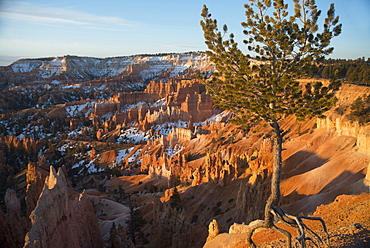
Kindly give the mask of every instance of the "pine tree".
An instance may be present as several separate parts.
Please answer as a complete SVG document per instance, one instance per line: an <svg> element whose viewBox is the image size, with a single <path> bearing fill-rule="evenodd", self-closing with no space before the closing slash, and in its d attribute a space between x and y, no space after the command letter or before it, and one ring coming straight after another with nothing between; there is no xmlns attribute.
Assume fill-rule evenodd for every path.
<svg viewBox="0 0 370 248"><path fill-rule="evenodd" d="M115 222L113 222L110 229L110 240L111 246L112 248L117 247L119 246L116 246L116 241L117 231L116 227Z"/></svg>
<svg viewBox="0 0 370 248"><path fill-rule="evenodd" d="M170 198L170 204L172 208L176 208L180 205L181 201L181 197L178 191L176 185L174 188L173 194Z"/></svg>
<svg viewBox="0 0 370 248"><path fill-rule="evenodd" d="M348 81L356 82L357 80L356 74L356 70L354 66L351 65L347 71L346 76L346 77Z"/></svg>
<svg viewBox="0 0 370 248"><path fill-rule="evenodd" d="M129 235L134 245L135 244L136 246L137 242L137 234L142 234L141 229L146 223L145 219L143 219L141 211L139 209L135 209L134 205L132 204L129 205L130 211L129 213L131 218L130 219L127 223L128 225ZM143 239L144 237L143 235L139 236Z"/></svg>
<svg viewBox="0 0 370 248"><path fill-rule="evenodd" d="M360 81L362 84L369 85L370 81L370 68L369 64L365 63L359 68L360 74Z"/></svg>
<svg viewBox="0 0 370 248"><path fill-rule="evenodd" d="M246 38L244 42L248 49L255 57L254 61L239 49L232 32L227 36L228 27L224 25L222 30L218 30L217 19L212 19L207 7L203 5L201 24L208 49L207 53L217 69L211 79L205 81L208 90L216 104L235 113L234 122L245 125L252 125L260 121L264 121L270 125L274 134L274 158L271 185L271 193L266 203L264 215L264 219L251 222L247 239L253 246L252 235L259 228L269 228L286 236L291 248L291 234L275 226L273 222L274 216L291 226L296 227L301 236L297 239L303 248L308 239L305 235L307 227L301 219L313 219L305 216L292 216L279 207L280 197L280 174L282 166L282 144L285 131L280 129L279 121L288 114L294 114L300 120L309 117L320 116L336 103L335 92L340 88L340 83L333 81L326 86L319 82L300 85L296 79L305 75L316 62L333 52L333 47L329 47L331 39L341 33L341 25L338 18L335 14L334 4L331 4L324 22L323 28L319 31L318 21L321 11L317 9L314 0L294 0L294 13L289 15L288 6L283 0L250 0L248 4L244 4L246 19L242 24ZM315 218L322 223L326 232L325 224L321 218ZM313 233L321 242L323 241L317 234Z"/></svg>

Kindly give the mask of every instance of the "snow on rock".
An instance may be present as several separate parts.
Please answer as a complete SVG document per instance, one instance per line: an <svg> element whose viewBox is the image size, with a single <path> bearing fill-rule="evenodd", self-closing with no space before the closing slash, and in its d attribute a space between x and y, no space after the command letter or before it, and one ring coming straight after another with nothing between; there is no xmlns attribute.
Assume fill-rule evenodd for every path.
<svg viewBox="0 0 370 248"><path fill-rule="evenodd" d="M140 130L136 127L132 127L125 130L124 130L118 138L117 141L119 143L129 143L138 144L142 141L145 141L149 139L150 137L148 133Z"/></svg>
<svg viewBox="0 0 370 248"><path fill-rule="evenodd" d="M148 105L154 107L159 107L167 105L166 104L166 100L167 99L164 98L160 99L155 102L151 104Z"/></svg>
<svg viewBox="0 0 370 248"><path fill-rule="evenodd" d="M174 77L179 75L189 68L200 70L209 66L209 57L204 53L191 53L189 54L148 55L141 55L101 59L100 58L69 56L52 58L28 59L22 59L17 61L11 65L12 70L17 73L27 73L34 72L42 79L50 78L61 74L65 72L74 76L75 78L88 80L105 76L115 76L122 73L130 73L136 70L143 80L150 80L158 76L164 72L170 72L170 77Z"/></svg>
<svg viewBox="0 0 370 248"><path fill-rule="evenodd" d="M172 157L177 154L184 149L184 147L178 144L177 144L173 147L167 146L165 149L165 154L166 152L167 156Z"/></svg>
<svg viewBox="0 0 370 248"><path fill-rule="evenodd" d="M71 169L79 169L77 173L75 174L91 174L99 172L104 171L104 169L99 167L96 167L95 163L96 159L93 160L89 162L83 159L71 167Z"/></svg>
<svg viewBox="0 0 370 248"><path fill-rule="evenodd" d="M11 65L11 67L14 72L21 73L25 73L30 72L38 68L42 65L42 61L40 60L32 60L22 59L24 60L19 60Z"/></svg>
<svg viewBox="0 0 370 248"><path fill-rule="evenodd" d="M127 159L128 162L131 163L135 162L140 153L141 153L142 149L137 149L133 154L134 147L132 147L128 149L124 149L117 151L116 162L116 164L120 164L124 159ZM137 162L140 163L141 163L141 160Z"/></svg>
<svg viewBox="0 0 370 248"><path fill-rule="evenodd" d="M78 128L80 129L72 130L69 132L68 132L67 136L70 137L77 137L81 135L82 133L82 128Z"/></svg>
<svg viewBox="0 0 370 248"><path fill-rule="evenodd" d="M83 110L87 111L84 113L86 117L91 113L93 112L96 102L92 101L93 102L87 102L83 104L68 106L64 109L66 109L67 117L77 117Z"/></svg>
<svg viewBox="0 0 370 248"><path fill-rule="evenodd" d="M169 133L173 131L174 129L179 128L187 128L188 122L179 120L179 121L175 123L167 122L163 124L159 124L152 127L152 131L153 135L151 136L148 131L145 132L140 130L136 127L131 127L127 129L122 129L120 135L117 139L117 143L127 143L138 144L143 141L152 140L159 137L160 135L164 135L168 138Z"/></svg>
<svg viewBox="0 0 370 248"><path fill-rule="evenodd" d="M132 152L131 151L135 148L133 147L132 147L128 149L123 149L118 151L117 153L116 160L116 164L120 164L121 163L123 159L125 159L128 154Z"/></svg>
<svg viewBox="0 0 370 248"><path fill-rule="evenodd" d="M56 75L60 74L63 70L64 69L63 66L65 63L65 59L63 58L56 58L52 60L45 63L41 66L42 70L40 70L40 76L43 78L49 78Z"/></svg>
<svg viewBox="0 0 370 248"><path fill-rule="evenodd" d="M139 150L135 151L135 153L131 155L128 159L129 164L130 163L133 163L136 159L138 155L139 155L142 150L143 149L137 149Z"/></svg>
<svg viewBox="0 0 370 248"><path fill-rule="evenodd" d="M82 160L80 161L71 167L71 169L74 169L79 168L84 165L85 161L86 160Z"/></svg>
<svg viewBox="0 0 370 248"><path fill-rule="evenodd" d="M210 122L219 122L227 120L231 117L231 112L224 110L226 111L220 112L222 113L216 114L214 115L202 122L196 123L194 123L194 126L205 126Z"/></svg>
<svg viewBox="0 0 370 248"><path fill-rule="evenodd" d="M177 121L179 122L174 123L170 122L166 122L166 123L154 126L153 129L155 130L154 133L161 135L169 136L167 135L176 128L187 128L188 124L188 122L180 120Z"/></svg>
<svg viewBox="0 0 370 248"><path fill-rule="evenodd" d="M137 108L141 105L145 104L147 102L141 101L139 102L137 102L133 104L126 104L121 107L121 111L123 112L127 112L128 110L133 108Z"/></svg>
<svg viewBox="0 0 370 248"><path fill-rule="evenodd" d="M95 164L95 159L91 161L86 165L87 169L88 167L87 174L90 174L98 172L104 171L104 169L99 167L96 167Z"/></svg>
<svg viewBox="0 0 370 248"><path fill-rule="evenodd" d="M64 89L73 89L80 88L80 86L76 85L68 85L66 86L61 87Z"/></svg>

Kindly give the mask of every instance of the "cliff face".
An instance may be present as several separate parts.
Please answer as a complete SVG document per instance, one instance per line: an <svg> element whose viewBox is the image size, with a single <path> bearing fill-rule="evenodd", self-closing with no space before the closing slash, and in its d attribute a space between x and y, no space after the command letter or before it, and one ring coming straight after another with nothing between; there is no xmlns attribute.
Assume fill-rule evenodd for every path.
<svg viewBox="0 0 370 248"><path fill-rule="evenodd" d="M28 223L26 217L22 216L21 211L20 199L16 196L16 192L9 188L6 192L5 199L4 199L6 207L6 211L4 213L0 208L0 247L22 247L24 241L23 237L27 231Z"/></svg>
<svg viewBox="0 0 370 248"><path fill-rule="evenodd" d="M190 54L152 55L142 55L101 59L100 58L69 56L53 58L27 59L22 59L15 62L7 67L1 67L0 71L6 73L6 77L0 79L6 81L7 84L16 83L19 81L30 80L34 81L47 79L51 78L61 80L71 80L71 79L83 81L90 80L101 77L114 76L121 74L125 76L134 76L134 78L142 80L149 80L159 76L166 71L169 77L177 76L181 72L188 68L197 69L202 69L209 66L208 57L203 53L190 53Z"/></svg>
<svg viewBox="0 0 370 248"><path fill-rule="evenodd" d="M214 108L213 103L210 96L205 93L205 86L199 83L199 81L191 78L180 77L175 79L171 79L165 82L161 81L157 82L151 81L147 87L143 92L119 93L105 102L95 103L94 108L90 117L98 119L104 116L112 116L109 118L105 118L104 126L107 127L100 135L101 136L115 128L118 129L123 126L136 126L143 131L147 131L156 126L170 122L173 123L180 121L189 123L187 126L194 131L193 123L203 121L210 117L217 112ZM130 124L135 122L135 125Z"/></svg>
<svg viewBox="0 0 370 248"><path fill-rule="evenodd" d="M370 126L365 126L361 125L357 122L353 122L346 120L342 118L327 118L323 119L317 119L317 128L324 128L334 130L338 135L356 137L356 145L360 151L370 154Z"/></svg>
<svg viewBox="0 0 370 248"><path fill-rule="evenodd" d="M317 119L317 127L329 129L335 131L338 135L356 137L356 145L360 151L370 154L370 127L369 123L365 124L361 124L356 121L351 121L346 118L345 115L351 113L351 105L357 98L366 96L370 94L370 88L363 86L351 84L343 84L340 89L336 95L338 99L336 109L341 108L343 112L342 115L338 115L335 110L328 111L326 119Z"/></svg>
<svg viewBox="0 0 370 248"><path fill-rule="evenodd" d="M189 53L185 54L157 55L144 55L110 58L105 59L85 57L69 56L53 58L25 59L19 60L8 66L4 67L0 67L0 85L8 90L0 92L0 113L34 107L35 105L44 106L48 106L60 103L76 101L83 99L106 99L112 96L118 92L129 92L143 90L149 81L154 80L167 80L185 73L206 72L212 69L209 63L209 60L205 53Z"/></svg>
<svg viewBox="0 0 370 248"><path fill-rule="evenodd" d="M190 247L194 246L191 237L191 233L194 231L189 219L184 212L180 209L174 208L170 206L169 202L163 203L156 197L154 201L153 213L153 217L154 223L152 224L158 228L152 228L151 235L156 238L154 243L156 247L174 247L181 248Z"/></svg>
<svg viewBox="0 0 370 248"><path fill-rule="evenodd" d="M36 165L32 163L29 163L28 166L26 174L26 184L27 182L26 190L26 194L27 194L25 198L27 208L27 212L26 216L28 217L35 208L40 195L43 190L45 178L46 178L44 170L38 169ZM43 166L42 164L38 163L39 167L42 168L40 165ZM47 164L46 164L49 168L51 166Z"/></svg>
<svg viewBox="0 0 370 248"><path fill-rule="evenodd" d="M95 215L91 204L82 194L78 199L71 201L68 200L68 196L66 180L61 169L56 173L55 169L51 166L49 175L45 180L45 184L36 206L30 216L32 225L31 229L26 235L24 247L81 247L85 246L92 247L101 247L102 243Z"/></svg>

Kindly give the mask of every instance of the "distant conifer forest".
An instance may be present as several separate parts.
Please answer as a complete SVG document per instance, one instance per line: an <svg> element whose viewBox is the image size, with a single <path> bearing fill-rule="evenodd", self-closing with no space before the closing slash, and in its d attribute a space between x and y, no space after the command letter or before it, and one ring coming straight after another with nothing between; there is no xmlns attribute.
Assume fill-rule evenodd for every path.
<svg viewBox="0 0 370 248"><path fill-rule="evenodd" d="M364 57L353 60L341 59L328 59L324 61L318 66L313 69L312 73L313 75L329 79L333 79L334 78L339 79L343 79L351 83L355 83L370 86L370 57L366 61Z"/></svg>

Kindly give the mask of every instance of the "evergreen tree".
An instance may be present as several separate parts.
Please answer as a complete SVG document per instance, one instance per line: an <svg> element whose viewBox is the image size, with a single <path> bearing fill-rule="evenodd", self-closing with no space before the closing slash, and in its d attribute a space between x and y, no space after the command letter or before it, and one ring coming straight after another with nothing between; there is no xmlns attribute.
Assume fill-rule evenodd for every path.
<svg viewBox="0 0 370 248"><path fill-rule="evenodd" d="M329 78L330 76L329 66L325 66L322 71L321 75L325 78Z"/></svg>
<svg viewBox="0 0 370 248"><path fill-rule="evenodd" d="M347 71L346 76L347 80L350 81L356 82L357 80L357 76L356 67L355 67L351 65Z"/></svg>
<svg viewBox="0 0 370 248"><path fill-rule="evenodd" d="M172 208L176 208L180 205L181 201L181 197L178 191L176 185L174 188L173 194L170 198L170 204Z"/></svg>
<svg viewBox="0 0 370 248"><path fill-rule="evenodd" d="M370 122L370 114L369 116L370 108L370 93L368 96L364 95L363 97L359 97L352 103L350 108L351 110L350 114L346 116L348 119L353 121L357 121L361 124L364 124Z"/></svg>
<svg viewBox="0 0 370 248"><path fill-rule="evenodd" d="M117 247L120 247L118 246L117 246L116 241L117 231L116 227L115 222L113 222L110 229L110 240L111 246L112 248Z"/></svg>
<svg viewBox="0 0 370 248"><path fill-rule="evenodd" d="M239 124L252 125L262 120L270 125L274 133L274 157L270 196L267 200L263 220L256 220L249 224L249 232L246 239L255 247L252 238L253 232L259 228L270 228L286 236L291 247L291 234L277 227L273 223L274 216L291 226L295 227L300 231L299 243L303 248L307 239L305 235L306 226L301 220L307 216L292 216L279 207L280 197L280 175L282 164L282 144L283 136L287 133L280 129L279 121L287 114L294 114L300 119L307 117L321 116L323 112L331 108L336 103L335 92L341 85L334 81L325 87L321 82L309 83L303 87L295 80L300 77L306 76L312 65L333 51L333 47L329 47L331 39L341 33L341 24L338 24L340 18L335 15L334 4L331 4L324 22L323 29L319 31L318 21L321 11L317 9L314 0L294 0L294 13L289 15L288 6L283 0L251 0L245 6L246 21L242 23L246 37L244 41L249 51L253 53L256 59L252 60L239 49L232 33L226 37L228 29L225 24L222 31L218 29L217 20L212 19L207 7L203 5L201 24L208 49L207 53L216 67L213 77L205 82L208 90L216 104L235 113L234 121ZM325 224L321 218L316 218L321 221L325 230ZM321 238L315 233L315 237Z"/></svg>
<svg viewBox="0 0 370 248"><path fill-rule="evenodd" d="M144 241L145 238L141 229L146 223L145 219L143 219L141 211L139 209L135 209L134 205L130 204L129 206L130 210L130 220L126 223L128 223L128 226L129 236L134 244L136 245L138 240L137 239L138 233L140 238Z"/></svg>
<svg viewBox="0 0 370 248"><path fill-rule="evenodd" d="M370 67L368 63L364 63L364 65L363 63L359 69L360 73L360 79L361 77L360 81L361 83L366 85L370 85Z"/></svg>

